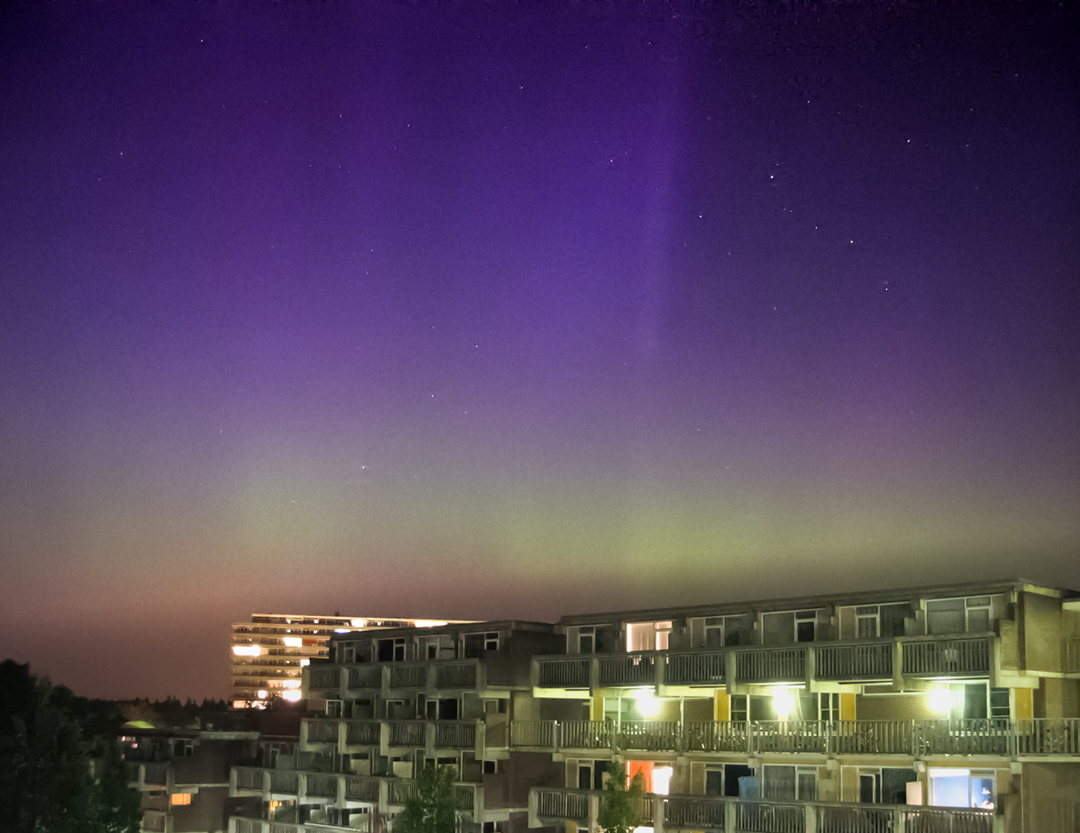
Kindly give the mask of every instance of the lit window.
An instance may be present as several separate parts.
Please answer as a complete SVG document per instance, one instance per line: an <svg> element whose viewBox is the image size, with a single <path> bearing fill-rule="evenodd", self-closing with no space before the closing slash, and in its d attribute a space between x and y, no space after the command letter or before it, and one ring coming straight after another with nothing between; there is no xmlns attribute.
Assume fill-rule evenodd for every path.
<svg viewBox="0 0 1080 833"><path fill-rule="evenodd" d="M171 795L171 804L174 806L182 806L191 804L191 794L185 793L176 793Z"/></svg>

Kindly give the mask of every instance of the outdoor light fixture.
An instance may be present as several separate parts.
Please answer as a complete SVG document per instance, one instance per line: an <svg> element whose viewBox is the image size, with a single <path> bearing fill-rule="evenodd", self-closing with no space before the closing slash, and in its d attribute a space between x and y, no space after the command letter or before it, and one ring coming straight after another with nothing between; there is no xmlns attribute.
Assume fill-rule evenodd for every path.
<svg viewBox="0 0 1080 833"><path fill-rule="evenodd" d="M950 712L954 702L954 697L948 690L940 689L931 692L928 699L930 708L935 712L944 713Z"/></svg>
<svg viewBox="0 0 1080 833"><path fill-rule="evenodd" d="M281 697L285 700L291 702L297 702L302 698L302 694L299 690L293 689L284 691Z"/></svg>
<svg viewBox="0 0 1080 833"><path fill-rule="evenodd" d="M284 637L283 640L284 645L290 647L302 647L302 638L298 637Z"/></svg>
<svg viewBox="0 0 1080 833"><path fill-rule="evenodd" d="M634 698L636 702L638 710L643 717L653 717L658 713L660 706L660 701L655 697L651 691L646 690L637 693Z"/></svg>
<svg viewBox="0 0 1080 833"><path fill-rule="evenodd" d="M773 704L778 720L787 720L795 706L795 700L793 696L783 689L778 689L773 697Z"/></svg>

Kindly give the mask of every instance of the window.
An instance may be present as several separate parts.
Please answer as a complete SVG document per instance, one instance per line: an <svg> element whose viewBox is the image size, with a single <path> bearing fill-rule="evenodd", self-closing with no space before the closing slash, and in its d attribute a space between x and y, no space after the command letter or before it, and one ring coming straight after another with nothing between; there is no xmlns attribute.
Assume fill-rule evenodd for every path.
<svg viewBox="0 0 1080 833"><path fill-rule="evenodd" d="M725 646L725 630L723 617L712 617L704 619L704 646L708 648L719 648Z"/></svg>
<svg viewBox="0 0 1080 833"><path fill-rule="evenodd" d="M749 707L748 706L748 695L731 695L729 700L730 708L730 720L733 722L744 722L748 720Z"/></svg>
<svg viewBox="0 0 1080 833"><path fill-rule="evenodd" d="M186 806L191 804L192 794L184 793L173 793L170 798L170 804L173 806Z"/></svg>
<svg viewBox="0 0 1080 833"><path fill-rule="evenodd" d="M795 614L795 642L813 642L815 638L816 615L816 611L811 610L809 611L800 611Z"/></svg>
<svg viewBox="0 0 1080 833"><path fill-rule="evenodd" d="M855 612L856 616L856 632L857 638L864 639L878 638L880 631L880 625L879 610L877 606L867 606L857 607Z"/></svg>
<svg viewBox="0 0 1080 833"><path fill-rule="evenodd" d="M591 654L595 652L595 627L589 626L579 627L577 632L578 640L578 653L585 654Z"/></svg>
<svg viewBox="0 0 1080 833"><path fill-rule="evenodd" d="M672 621L658 621L654 622L628 623L627 628L627 651L635 651L667 650L669 637L672 627Z"/></svg>
<svg viewBox="0 0 1080 833"><path fill-rule="evenodd" d="M463 639L463 656L466 658L478 658L486 651L497 651L499 647L499 636L498 632L489 632L485 633L480 633L466 634Z"/></svg>
<svg viewBox="0 0 1080 833"><path fill-rule="evenodd" d="M965 608L967 632L972 633L986 632L991 630L991 597L978 597L965 599Z"/></svg>
<svg viewBox="0 0 1080 833"><path fill-rule="evenodd" d="M780 765L764 765L763 770L764 774L762 787L763 797L768 800L788 801L792 800L805 801L814 801L817 797L816 781L817 773L815 768Z"/></svg>
<svg viewBox="0 0 1080 833"><path fill-rule="evenodd" d="M818 693L817 696L818 701L817 706L817 720L824 722L837 722L841 719L840 714L840 697L839 693L834 692L830 693Z"/></svg>
<svg viewBox="0 0 1080 833"><path fill-rule="evenodd" d="M497 761L493 759L483 760L483 774L495 774L498 772Z"/></svg>
<svg viewBox="0 0 1080 833"><path fill-rule="evenodd" d="M586 761L578 761L577 768L577 783L578 789L595 790L600 790L604 788L604 776L608 770L610 764L606 761Z"/></svg>
<svg viewBox="0 0 1080 833"><path fill-rule="evenodd" d="M405 660L405 641L404 637L378 639L376 642L376 661L381 662L401 662Z"/></svg>

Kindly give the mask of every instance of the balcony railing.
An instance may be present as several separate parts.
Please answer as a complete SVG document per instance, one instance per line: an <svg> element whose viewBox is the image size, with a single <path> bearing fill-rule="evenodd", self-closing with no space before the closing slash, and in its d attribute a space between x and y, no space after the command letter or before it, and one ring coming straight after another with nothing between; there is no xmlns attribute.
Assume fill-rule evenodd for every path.
<svg viewBox="0 0 1080 833"><path fill-rule="evenodd" d="M423 664L411 664L407 665L390 665L390 687L394 689L401 688L427 688L427 666Z"/></svg>
<svg viewBox="0 0 1080 833"><path fill-rule="evenodd" d="M312 689L337 689L340 685L340 669L337 667L327 667L325 668L311 668L309 672L309 687Z"/></svg>
<svg viewBox="0 0 1080 833"><path fill-rule="evenodd" d="M812 830L821 833L998 833L1004 828L1002 816L995 816L992 810L885 805L765 800L683 795L664 796L648 795L639 809L643 823L666 829L715 833L802 833ZM603 791L533 788L530 795L530 826L535 827L574 821L585 827L594 823L604 799Z"/></svg>
<svg viewBox="0 0 1080 833"><path fill-rule="evenodd" d="M397 747L426 747L426 723L421 721L398 721L389 723L389 745Z"/></svg>
<svg viewBox="0 0 1080 833"><path fill-rule="evenodd" d="M763 648L757 649L736 651L736 680L748 683L797 682L806 680L806 647L778 648Z"/></svg>
<svg viewBox="0 0 1080 833"><path fill-rule="evenodd" d="M368 665L360 665L348 667L347 686L351 689L382 689L382 666Z"/></svg>
<svg viewBox="0 0 1080 833"><path fill-rule="evenodd" d="M726 683L726 654L722 652L702 652L700 653L676 653L667 655L664 677L666 683L670 685L699 685L720 686Z"/></svg>
<svg viewBox="0 0 1080 833"><path fill-rule="evenodd" d="M622 750L660 751L680 748L682 729L680 721L621 721L616 736L616 746Z"/></svg>
<svg viewBox="0 0 1080 833"><path fill-rule="evenodd" d="M982 755L1014 758L1048 756L1080 756L1080 718L1056 719L1042 718L1016 721L989 719L928 720L691 722L667 721L624 721L618 725L613 721L512 721L509 735L511 748L534 748L553 752L608 749L650 751L754 754L903 755L915 758L937 755Z"/></svg>
<svg viewBox="0 0 1080 833"><path fill-rule="evenodd" d="M600 656L598 660L599 664L598 680L601 687L612 687L654 685L656 681L657 652L635 652L631 653Z"/></svg>
<svg viewBox="0 0 1080 833"><path fill-rule="evenodd" d="M294 795L298 794L299 780L299 773L294 771L271 770L271 786L270 788L272 793L281 793Z"/></svg>
<svg viewBox="0 0 1080 833"><path fill-rule="evenodd" d="M380 742L381 732L379 721L347 721L346 732L346 743L352 745L378 746Z"/></svg>
<svg viewBox="0 0 1080 833"><path fill-rule="evenodd" d="M434 746L439 749L471 749L476 746L477 736L477 723L473 721L439 721L434 724Z"/></svg>
<svg viewBox="0 0 1080 833"><path fill-rule="evenodd" d="M478 662L474 661L456 662L435 665L435 688L440 689L451 689L458 688L471 689L476 687L478 678Z"/></svg>
<svg viewBox="0 0 1080 833"><path fill-rule="evenodd" d="M983 635L950 637L939 636L780 645L755 645L703 651L646 651L606 654L543 656L534 658L533 686L543 689L582 689L654 686L727 686L731 684L762 685L806 681L809 675L820 681L857 682L894 679L898 671L915 678L988 677L993 667L993 636ZM1080 639L1074 639L1065 647L1065 667L1080 674Z"/></svg>
<svg viewBox="0 0 1080 833"><path fill-rule="evenodd" d="M592 659L590 656L578 657L542 657L537 660L538 668L538 686L548 688L562 688L569 689L590 688L590 675Z"/></svg>
<svg viewBox="0 0 1080 833"><path fill-rule="evenodd" d="M908 676L927 677L984 676L990 672L990 638L906 640L903 644L903 673Z"/></svg>
<svg viewBox="0 0 1080 833"><path fill-rule="evenodd" d="M329 774L307 773L305 778L307 795L314 796L336 798L337 794L338 779L337 775Z"/></svg>
<svg viewBox="0 0 1080 833"><path fill-rule="evenodd" d="M345 796L347 800L376 803L379 798L379 779L370 777L346 777L345 790Z"/></svg>
<svg viewBox="0 0 1080 833"><path fill-rule="evenodd" d="M304 719L303 724L307 727L306 740L310 743L337 743L339 735L339 724L337 720L314 719Z"/></svg>
<svg viewBox="0 0 1080 833"><path fill-rule="evenodd" d="M815 647L816 671L816 679L841 681L854 680L887 680L893 677L893 643L890 639L885 641L866 643L822 644Z"/></svg>
<svg viewBox="0 0 1080 833"><path fill-rule="evenodd" d="M263 790L265 769L258 768L235 767L236 777L236 785L237 789L259 791Z"/></svg>

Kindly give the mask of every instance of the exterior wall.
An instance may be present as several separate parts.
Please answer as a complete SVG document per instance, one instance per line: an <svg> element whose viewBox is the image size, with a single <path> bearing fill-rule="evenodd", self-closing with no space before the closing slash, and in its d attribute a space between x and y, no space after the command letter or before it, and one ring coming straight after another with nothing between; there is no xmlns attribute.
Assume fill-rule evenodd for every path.
<svg viewBox="0 0 1080 833"><path fill-rule="evenodd" d="M870 696L860 695L855 696L855 717L859 720L923 720L941 718L941 714L931 709L926 694L874 695Z"/></svg>
<svg viewBox="0 0 1080 833"><path fill-rule="evenodd" d="M1028 833L1039 833L1055 831L1080 831L1080 763L1056 763L1025 763L1022 775L1023 786L1021 803L1022 809L1022 830Z"/></svg>
<svg viewBox="0 0 1080 833"><path fill-rule="evenodd" d="M1021 625L1021 646L1024 665L1028 671L1058 673L1062 671L1062 653L1061 605L1060 600L1036 593L1027 592L1020 594L1018 607L1022 613L1019 618Z"/></svg>

